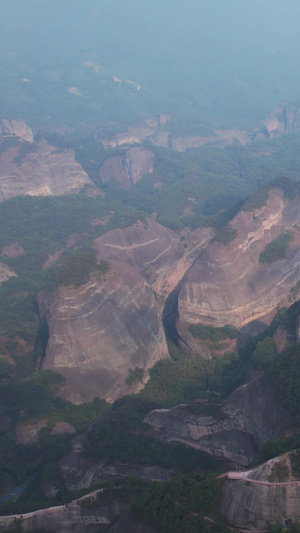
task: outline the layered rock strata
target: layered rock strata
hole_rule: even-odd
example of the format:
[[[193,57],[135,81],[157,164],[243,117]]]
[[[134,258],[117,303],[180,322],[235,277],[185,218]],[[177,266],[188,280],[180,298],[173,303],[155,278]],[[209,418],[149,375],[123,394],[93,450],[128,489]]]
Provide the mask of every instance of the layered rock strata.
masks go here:
[[[99,260],[107,260],[112,259],[125,262],[138,271],[146,279],[148,283],[163,302],[181,280],[187,270],[199,254],[208,244],[215,232],[210,228],[200,228],[183,240],[178,234],[147,217],[143,222],[139,221],[131,226],[126,228],[109,231],[94,241],[95,246],[98,252]]]
[[[112,499],[108,493],[107,497],[103,488],[93,492],[64,505],[53,507],[19,515],[4,516],[0,517],[0,532],[4,533],[9,530],[13,531],[17,525],[23,531],[29,532],[40,531],[46,531],[49,533],[97,533],[103,530],[110,532],[129,531],[132,533],[156,533],[154,530],[137,522],[130,514],[128,510],[128,506],[121,500],[117,498]]]
[[[228,524],[240,529],[261,530],[266,530],[270,525],[277,524],[288,527],[293,523],[300,521],[300,508],[299,451],[294,451],[271,460],[257,468],[247,472],[229,473],[223,489],[221,512]]]
[[[41,196],[56,196],[68,194],[74,194],[83,189],[85,185],[89,185],[93,187],[93,183],[80,165],[75,159],[73,150],[60,151],[43,141],[34,145],[35,151],[28,151],[20,158],[19,151],[23,145],[9,147],[6,151],[0,153],[0,202],[16,196],[22,195]]]
[[[39,301],[40,312],[46,314],[46,319],[49,329],[49,338],[45,357],[42,362],[42,367],[57,371],[67,379],[63,392],[64,397],[75,403],[90,401],[96,396],[112,401],[129,392],[136,392],[143,385],[139,381],[129,387],[125,382],[129,369],[142,368],[147,376],[147,371],[160,359],[168,356],[168,351],[157,304],[152,291],[143,278],[132,267],[120,262],[110,261],[108,273],[103,277],[92,276],[89,282],[79,287],[59,287],[54,295],[47,301],[40,294]]]
[[[32,130],[24,121],[20,120],[14,120],[0,119],[0,137],[15,137],[23,141],[31,143],[33,142],[33,134]]]
[[[113,180],[117,181],[123,189],[129,189],[139,181],[143,175],[153,173],[153,165],[155,157],[152,152],[143,147],[133,147],[128,150],[124,156],[120,156],[112,157],[106,160],[101,167],[99,173],[99,177],[103,184]]]
[[[68,490],[75,491],[88,488],[98,483],[111,479],[122,478],[128,476],[160,481],[166,480],[176,473],[173,471],[155,466],[124,464],[114,461],[108,461],[104,459],[95,463],[82,454],[83,448],[81,441],[81,437],[78,437],[73,440],[70,452],[61,460],[60,469],[61,475]]]
[[[223,244],[214,239],[188,272],[180,292],[178,303],[179,316],[178,329],[182,337],[188,342],[189,336],[188,325],[201,323],[217,327],[232,324],[239,329],[245,326],[261,322],[268,324],[279,307],[288,306],[290,292],[300,278],[300,205],[298,195],[290,200],[285,196],[281,188],[274,187],[269,191],[266,205],[251,211],[240,211],[228,226],[234,238],[227,244]],[[271,242],[281,235],[289,232],[293,239],[288,245],[285,256],[263,264],[260,261],[260,255]]]
[[[283,436],[289,421],[288,417],[279,404],[278,399],[265,375],[261,374],[247,384],[236,389],[220,407],[220,417],[198,415],[186,404],[169,409],[154,410],[143,420],[152,426],[152,435],[167,442],[179,442],[208,453],[213,456],[230,462],[236,465],[247,466],[253,461],[263,443],[278,436]]]

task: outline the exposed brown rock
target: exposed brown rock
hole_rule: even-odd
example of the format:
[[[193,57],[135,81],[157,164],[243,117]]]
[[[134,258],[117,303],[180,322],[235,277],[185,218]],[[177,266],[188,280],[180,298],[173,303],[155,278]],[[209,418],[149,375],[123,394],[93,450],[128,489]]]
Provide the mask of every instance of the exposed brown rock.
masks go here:
[[[0,136],[9,137],[16,137],[24,141],[32,143],[33,141],[33,134],[32,130],[24,121],[20,120],[14,120],[0,119]]]
[[[264,530],[274,523],[283,526],[300,521],[300,483],[298,470],[294,468],[295,463],[299,465],[299,452],[295,451],[273,459],[257,468],[241,474],[240,479],[226,481],[224,486],[221,511],[224,517],[229,524],[240,529],[243,528],[253,530]]]
[[[292,200],[286,199],[281,188],[274,188],[269,191],[269,197],[265,206],[250,212],[240,211],[229,225],[238,233],[233,241],[226,245],[220,244],[214,239],[189,271],[182,286],[178,301],[179,317],[178,330],[187,342],[193,342],[187,329],[189,324],[201,323],[218,327],[227,324],[233,324],[239,329],[252,323],[268,324],[279,307],[288,306],[290,290],[300,278],[300,233],[298,229],[300,218],[300,205],[298,195]],[[285,258],[264,264],[259,263],[260,254],[271,241],[290,230],[294,237],[287,250]]]
[[[13,269],[5,264],[4,263],[0,263],[0,283],[6,281],[10,278],[12,277],[16,277],[17,275]]]
[[[284,435],[284,432],[290,421],[280,405],[277,397],[265,375],[261,374],[249,383],[238,388],[220,405],[220,415],[218,419],[211,416],[198,415],[191,411],[187,405],[182,405],[169,409],[154,410],[143,420],[153,427],[152,435],[168,442],[176,441],[208,453],[216,457],[241,466],[247,466],[253,461],[263,443],[273,438]]]
[[[12,258],[17,257],[17,256],[22,254],[24,251],[23,247],[21,246],[17,243],[11,243],[13,244],[9,244],[3,247],[1,255],[1,257],[7,257]]]
[[[176,286],[188,268],[214,235],[214,231],[210,228],[202,228],[192,233],[184,240],[175,232],[161,225],[152,219],[148,218],[144,221],[138,221],[129,227],[110,231],[101,236],[94,241],[100,260],[114,259],[125,262],[140,272],[151,286],[156,294],[160,296],[163,302]]]
[[[32,444],[38,440],[40,430],[47,425],[47,419],[42,419],[36,423],[32,424],[23,425],[19,423],[16,425],[15,432],[16,444]]]
[[[159,315],[159,311],[153,293],[143,278],[129,266],[123,263],[110,261],[110,269],[105,278],[99,279],[96,275],[85,285],[78,287],[60,287],[48,302],[40,296],[38,302],[43,315],[47,310],[47,320],[49,328],[49,339],[45,358],[42,363],[42,367],[51,369],[60,373],[67,379],[62,395],[69,400],[78,403],[92,400],[96,396],[112,401],[128,392],[134,392],[143,386],[139,381],[132,387],[125,384],[129,368],[142,367],[145,371],[145,378],[149,369],[160,359],[168,356],[167,346]]]
[[[153,164],[155,157],[153,153],[143,147],[133,147],[128,150],[124,156],[118,156],[107,159],[102,166],[99,172],[99,176],[103,184],[115,179],[123,189],[129,189],[139,181],[143,175],[153,173]]]
[[[76,429],[70,424],[66,422],[57,422],[51,431],[50,434],[54,435],[59,434],[74,434],[76,431]]]
[[[22,195],[40,196],[74,194],[81,190],[87,184],[93,186],[92,182],[79,164],[75,160],[73,150],[60,151],[43,141],[35,144],[36,151],[27,153],[24,157],[21,162],[17,164],[14,158],[18,158],[19,146],[9,148],[0,155],[0,201],[6,200],[15,196]]]
[[[60,462],[60,469],[61,475],[68,490],[75,491],[88,488],[98,483],[111,479],[121,478],[125,476],[129,476],[160,481],[163,481],[171,477],[176,472],[156,466],[152,466],[125,464],[116,461],[108,460],[104,458],[100,461],[95,462],[90,460],[82,453],[83,449],[81,442],[82,436],[73,439],[70,450]]]

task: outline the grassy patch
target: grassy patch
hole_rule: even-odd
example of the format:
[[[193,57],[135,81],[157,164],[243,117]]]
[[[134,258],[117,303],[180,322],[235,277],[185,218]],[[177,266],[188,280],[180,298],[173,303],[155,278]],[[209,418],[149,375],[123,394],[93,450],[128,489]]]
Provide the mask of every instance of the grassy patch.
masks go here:
[[[294,236],[293,232],[289,232],[280,235],[275,239],[269,243],[261,253],[259,259],[259,263],[264,264],[271,263],[277,260],[283,259],[285,257],[289,243],[293,240]]]
[[[218,342],[229,338],[232,339],[237,338],[238,334],[237,330],[234,326],[230,325],[226,325],[222,327],[218,327],[216,328],[212,326],[206,326],[202,324],[195,325],[190,325],[189,330],[195,338],[199,338],[203,340],[209,340],[214,342]]]

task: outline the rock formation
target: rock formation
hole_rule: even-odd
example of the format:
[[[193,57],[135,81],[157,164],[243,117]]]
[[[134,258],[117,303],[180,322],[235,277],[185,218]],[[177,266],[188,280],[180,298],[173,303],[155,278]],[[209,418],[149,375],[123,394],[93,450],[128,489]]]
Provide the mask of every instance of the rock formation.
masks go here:
[[[125,262],[138,271],[161,299],[162,303],[180,281],[188,268],[213,237],[214,231],[210,228],[202,228],[193,232],[190,236],[183,240],[177,233],[159,224],[148,217],[145,221],[138,221],[130,227],[109,231],[94,241],[100,260],[112,259]]]
[[[151,480],[163,481],[169,478],[177,472],[155,466],[124,464],[114,461],[108,461],[104,458],[102,461],[92,462],[87,457],[82,454],[83,449],[80,436],[72,441],[71,450],[64,457],[60,463],[60,469],[61,475],[68,490],[75,491],[88,488],[98,483],[105,481],[128,476],[143,478]]]
[[[106,532],[130,531],[130,533],[156,533],[153,529],[143,525],[134,520],[128,510],[128,505],[118,498],[112,498],[108,491],[108,495],[103,488],[93,492],[64,505],[53,507],[19,515],[4,516],[0,517],[0,532],[4,533],[9,529],[15,528],[17,524],[26,532],[45,531],[49,533],[97,533],[105,528]]]
[[[240,529],[264,530],[273,524],[277,524],[288,527],[293,523],[300,521],[300,485],[299,468],[300,460],[299,451],[297,450],[273,459],[255,469],[245,472],[228,474],[223,490],[221,511],[228,524]]]
[[[120,262],[110,261],[108,273],[104,277],[92,276],[89,282],[79,287],[59,287],[54,295],[47,301],[40,294],[39,299],[40,310],[46,312],[46,319],[49,329],[49,339],[42,367],[57,371],[66,378],[63,396],[74,403],[89,401],[96,396],[112,401],[128,392],[136,392],[143,384],[138,382],[132,386],[126,385],[125,380],[128,376],[129,369],[142,368],[147,376],[147,371],[160,359],[169,355],[157,305],[152,291],[143,278],[132,267]]]
[[[13,269],[7,265],[3,263],[0,263],[0,283],[6,281],[11,277],[16,277],[17,275]]]
[[[99,174],[102,183],[106,183],[112,180],[116,180],[123,189],[129,189],[139,181],[143,175],[153,173],[153,164],[155,157],[153,153],[143,147],[133,147],[128,150],[124,156],[120,156],[112,157],[106,160],[101,167]]]
[[[280,405],[277,397],[265,375],[261,374],[247,384],[238,388],[221,404],[219,418],[197,414],[187,405],[180,405],[170,409],[155,410],[146,416],[144,421],[152,426],[152,435],[167,442],[176,441],[206,452],[216,457],[230,462],[236,465],[247,466],[253,461],[263,443],[278,436],[282,436],[290,421]]]
[[[43,141],[33,145],[32,148],[20,156],[20,151],[24,145],[12,146],[0,154],[0,202],[16,196],[23,195],[39,196],[73,194],[83,189],[85,185],[93,186],[93,184],[81,166],[75,160],[73,150],[60,151]]]
[[[280,186],[269,189],[265,206],[250,210],[242,209],[230,223],[228,232],[232,232],[233,239],[228,243],[223,244],[214,239],[187,273],[179,295],[178,305],[179,315],[178,330],[181,336],[188,342],[191,335],[188,330],[188,325],[200,323],[216,327],[232,324],[239,329],[247,325],[255,331],[269,323],[279,307],[288,306],[290,292],[300,278],[300,206],[298,192],[292,200],[286,196]],[[288,246],[284,256],[265,263],[260,263],[260,254],[265,250],[266,246],[280,236],[289,233],[292,239]]]
[[[20,120],[14,120],[0,119],[0,137],[15,137],[23,141],[31,143],[33,142],[33,134],[32,130],[24,121]]]

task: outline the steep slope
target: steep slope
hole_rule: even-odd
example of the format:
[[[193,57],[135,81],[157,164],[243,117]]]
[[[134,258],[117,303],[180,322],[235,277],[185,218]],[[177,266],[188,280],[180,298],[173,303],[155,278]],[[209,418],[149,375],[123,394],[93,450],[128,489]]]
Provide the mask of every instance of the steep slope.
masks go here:
[[[178,329],[182,337],[188,340],[190,335],[188,328],[190,324],[200,323],[217,327],[232,324],[239,329],[246,326],[254,331],[262,327],[261,322],[267,324],[276,312],[277,308],[288,304],[290,292],[300,278],[300,205],[298,192],[293,183],[286,179],[266,192],[266,190],[259,191],[256,201],[260,207],[252,207],[247,203],[220,235],[211,243],[189,271],[181,289],[178,302],[179,316]]]
[[[273,459],[255,469],[245,472],[236,472],[227,474],[228,479],[224,485],[221,512],[228,523],[238,528],[245,528],[255,530],[267,529],[272,524],[279,524],[284,527],[300,521],[300,483],[299,470],[300,460],[299,451],[293,451]]]
[[[220,416],[216,418],[212,416],[196,414],[188,405],[180,405],[171,409],[153,410],[144,420],[152,426],[152,435],[168,442],[174,441],[183,443],[206,452],[216,457],[228,460],[232,463],[243,466],[249,465],[254,459],[263,443],[278,436],[283,435],[289,419],[281,407],[271,385],[265,375],[261,374],[249,383],[236,389],[220,407]]]
[[[133,147],[128,150],[124,156],[120,156],[112,157],[106,160],[101,167],[99,173],[99,177],[103,184],[113,180],[117,181],[124,190],[129,189],[139,181],[143,175],[153,173],[153,164],[155,157],[152,152],[143,147]]]
[[[32,532],[37,531],[46,531],[49,533],[55,533],[59,532],[68,533],[97,533],[100,531],[114,532],[123,531],[129,531],[132,533],[156,533],[154,529],[150,528],[139,523],[131,516],[128,510],[128,505],[123,502],[121,498],[112,498],[108,491],[100,489],[75,500],[67,504],[40,510],[20,515],[4,516],[0,517],[0,532],[5,533],[8,529],[12,531],[19,524],[22,531]]]
[[[103,277],[92,276],[89,282],[79,287],[59,287],[56,292],[48,301],[40,294],[39,301],[40,313],[45,313],[49,329],[49,340],[42,367],[57,371],[67,379],[63,392],[64,397],[75,403],[92,400],[96,395],[111,401],[129,392],[135,392],[143,385],[139,382],[130,387],[125,382],[129,369],[142,368],[145,372],[154,365],[156,361],[169,355],[157,305],[152,291],[142,277],[129,266],[120,262],[110,261],[108,273]]]
[[[159,224],[151,218],[147,218],[144,222],[140,221],[126,228],[109,231],[95,240],[95,246],[100,260],[112,259],[125,262],[138,271],[146,280],[163,302],[181,280],[184,274],[199,254],[203,250],[214,235],[214,231],[210,228],[201,228],[192,233],[185,238],[180,236],[173,231]]]
[[[0,202],[16,196],[22,195],[41,196],[55,196],[67,194],[74,194],[78,192],[88,185],[94,188],[93,184],[84,170],[75,160],[73,150],[60,151],[43,141],[36,143],[16,143],[2,152],[0,147]]]

